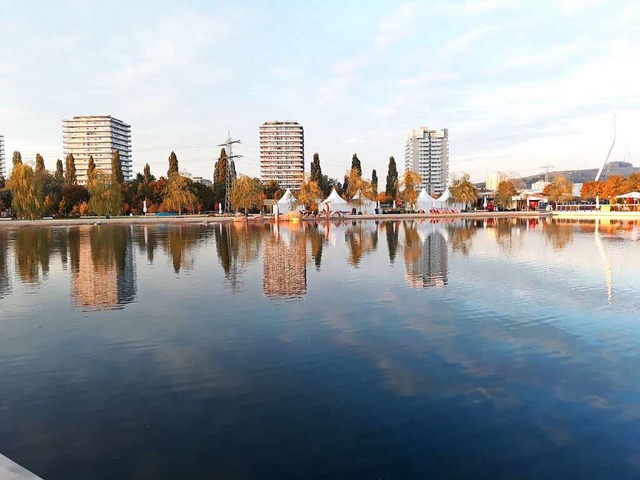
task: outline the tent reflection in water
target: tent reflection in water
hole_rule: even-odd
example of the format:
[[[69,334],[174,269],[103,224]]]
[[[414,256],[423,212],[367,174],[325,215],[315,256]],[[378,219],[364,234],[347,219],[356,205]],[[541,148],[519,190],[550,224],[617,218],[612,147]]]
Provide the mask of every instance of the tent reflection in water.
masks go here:
[[[324,205],[327,205],[331,213],[336,212],[350,212],[349,204],[338,194],[334,187],[330,194],[326,199],[321,202],[321,206],[320,210],[324,210]]]
[[[291,211],[296,210],[300,210],[300,208],[295,209],[296,198],[288,188],[281,198],[277,202],[279,214],[285,214]]]

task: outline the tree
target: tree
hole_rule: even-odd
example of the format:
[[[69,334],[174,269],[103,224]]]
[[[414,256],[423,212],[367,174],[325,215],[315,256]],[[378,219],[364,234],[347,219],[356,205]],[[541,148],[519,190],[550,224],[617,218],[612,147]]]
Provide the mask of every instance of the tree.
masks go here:
[[[120,157],[119,150],[114,150],[112,154],[111,163],[111,176],[113,181],[119,184],[124,184],[124,179]],[[177,165],[177,159],[176,162]]]
[[[241,175],[237,179],[233,184],[230,193],[230,201],[234,209],[245,208],[245,214],[247,214],[250,208],[255,208],[259,206],[262,198],[262,187],[259,179]]]
[[[213,188],[215,201],[221,204],[224,200],[226,195],[226,174],[228,166],[228,160],[225,148],[222,148],[219,157],[214,166],[214,183]]]
[[[29,166],[19,162],[14,164],[11,176],[8,182],[8,186],[12,193],[12,209],[19,218],[34,220],[43,216],[45,209],[44,201],[45,197],[41,181],[37,179],[33,169]]]
[[[513,196],[517,195],[517,191],[514,184],[511,180],[507,180],[499,183],[496,191],[495,198],[495,203],[499,206],[506,208],[510,207],[512,204],[512,200]]]
[[[201,213],[201,210],[209,211],[213,209],[214,202],[215,202],[213,189],[199,182],[194,182],[192,185],[192,190],[196,197],[198,208],[198,213]]]
[[[582,199],[592,199],[598,197],[603,197],[603,188],[604,182],[600,181],[590,181],[588,182],[584,182],[581,188],[580,194]]]
[[[451,195],[450,200],[454,203],[463,203],[466,209],[469,204],[476,204],[478,197],[478,191],[474,184],[470,180],[469,175],[465,173],[460,179],[454,178],[449,189]]]
[[[143,180],[145,184],[148,184],[155,179],[151,173],[150,167],[148,163],[146,163],[143,171],[143,175],[144,179]]]
[[[348,196],[349,188],[349,175],[345,175],[343,180],[342,187],[343,193]]]
[[[327,190],[328,177],[322,173],[322,170],[318,153],[315,153],[311,164],[310,171],[310,180],[316,182],[323,193]]]
[[[567,201],[573,199],[573,183],[561,175],[554,178],[553,182],[545,187],[542,193],[549,198],[549,201],[556,203]]]
[[[35,172],[44,172],[45,170],[45,165],[43,157],[38,153],[37,152],[35,159]]]
[[[179,173],[178,159],[174,151],[173,150],[170,154],[169,159],[169,166],[167,174],[167,178],[170,178],[172,174],[177,173]]]
[[[358,158],[356,153],[354,153],[352,157],[352,161],[351,170],[355,169],[358,171],[358,175],[361,176],[362,174],[361,162]]]
[[[278,184],[276,180],[271,180],[263,184],[263,192],[266,199],[278,199],[282,197],[283,193]]]
[[[65,184],[62,188],[62,199],[59,208],[60,213],[68,213],[73,210],[73,208],[83,203],[89,201],[89,193],[86,187],[77,184],[69,185]]]
[[[317,182],[310,177],[302,183],[297,194],[296,205],[301,205],[306,209],[308,205],[310,210],[316,211],[318,208],[318,202],[322,200],[322,192]]]
[[[403,176],[401,196],[404,202],[408,205],[411,210],[415,209],[415,205],[418,197],[421,181],[421,177],[419,173],[412,170],[406,170]]]
[[[89,206],[90,211],[97,215],[116,215],[120,214],[122,210],[123,200],[122,188],[116,179],[114,179],[114,175],[110,175],[103,172],[97,172],[94,177],[88,182],[87,189],[90,195]]]
[[[637,172],[630,175],[625,182],[624,187],[624,194],[629,193],[635,191],[640,191],[640,173]]]
[[[22,164],[22,160],[21,153],[18,151],[14,151],[12,160],[13,164],[14,167],[19,164]]]
[[[393,199],[397,198],[398,182],[398,173],[395,160],[393,156],[389,157],[388,171],[386,179],[386,184],[385,193]]]
[[[184,208],[195,207],[197,200],[196,196],[192,193],[188,179],[178,173],[172,173],[169,178],[167,183],[165,196],[161,206],[168,211],[176,211],[181,215]]]
[[[362,177],[357,168],[352,168],[345,177],[345,184],[347,185],[345,192],[349,199],[359,208],[361,208],[364,198],[373,199],[373,190],[370,183],[364,179]]]
[[[377,173],[376,169],[373,169],[371,179],[371,184],[373,191],[374,195],[378,195],[378,180]]]
[[[96,174],[96,166],[92,155],[90,155],[88,163],[87,175],[87,179],[88,183],[93,179],[95,178]]]
[[[64,180],[64,176],[63,165],[62,161],[59,158],[56,163],[56,168],[55,177],[57,181],[63,182]]]
[[[65,176],[64,181],[65,185],[76,185],[77,183],[75,160],[73,154],[68,154],[66,158],[66,163]]]
[[[601,192],[603,197],[606,198],[612,199],[619,195],[629,192],[625,192],[626,184],[626,179],[620,176],[614,175],[606,179],[603,184]]]

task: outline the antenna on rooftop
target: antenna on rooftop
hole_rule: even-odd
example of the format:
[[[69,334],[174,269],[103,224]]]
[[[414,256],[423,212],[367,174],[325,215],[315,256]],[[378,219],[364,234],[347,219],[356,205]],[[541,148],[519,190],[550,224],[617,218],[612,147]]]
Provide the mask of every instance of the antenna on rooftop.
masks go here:
[[[545,169],[545,183],[549,184],[549,170],[550,168],[554,168],[556,166],[550,165],[548,163],[545,165],[540,167],[541,169]]]
[[[232,150],[232,144],[240,143],[240,139],[233,140],[230,134],[230,130],[228,130],[227,138],[225,143],[217,145],[225,148],[227,153],[227,163],[225,179],[225,200],[224,209],[227,213],[231,211],[230,200],[230,191],[232,187],[233,181],[232,173],[231,168],[231,163],[234,158],[241,158],[243,155],[233,155]]]

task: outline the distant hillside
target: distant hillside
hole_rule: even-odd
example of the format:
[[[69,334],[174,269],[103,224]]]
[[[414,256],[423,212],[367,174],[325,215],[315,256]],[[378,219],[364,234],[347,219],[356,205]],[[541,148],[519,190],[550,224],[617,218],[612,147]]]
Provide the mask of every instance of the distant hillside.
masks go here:
[[[574,183],[582,183],[594,180],[598,170],[596,167],[592,169],[557,171],[549,172],[549,181],[551,181],[556,177],[561,175],[567,178]],[[627,162],[618,161],[609,163],[605,166],[600,180],[605,180],[611,176],[618,175],[623,177],[627,177],[632,174],[640,172],[640,167],[634,167],[631,163]],[[532,184],[545,178],[545,174],[542,173],[516,179],[525,184],[526,188],[530,188]],[[485,183],[478,183],[477,186],[484,189]]]

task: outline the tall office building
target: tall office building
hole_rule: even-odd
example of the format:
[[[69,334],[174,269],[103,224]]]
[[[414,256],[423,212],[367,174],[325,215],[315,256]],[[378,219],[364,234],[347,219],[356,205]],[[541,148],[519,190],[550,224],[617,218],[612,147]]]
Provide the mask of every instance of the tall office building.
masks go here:
[[[303,181],[305,165],[304,158],[304,135],[303,128],[298,122],[278,121],[270,121],[261,125],[259,130],[260,138],[261,178],[262,182],[277,181],[281,189],[298,189]]]
[[[429,194],[440,194],[445,190],[448,176],[449,148],[448,129],[430,130],[427,126],[412,130],[407,135],[405,147],[405,169],[418,172],[422,177],[421,187],[425,188]]]
[[[0,135],[0,177],[7,179],[6,178],[6,173],[7,175],[6,169],[5,152],[4,139],[3,135]]]
[[[65,156],[69,154],[73,154],[75,161],[78,183],[86,185],[89,157],[93,156],[97,170],[111,174],[111,159],[114,151],[118,149],[122,168],[123,175],[125,181],[131,181],[133,177],[132,172],[131,145],[130,125],[110,116],[76,116],[69,120],[63,120],[63,143]]]

